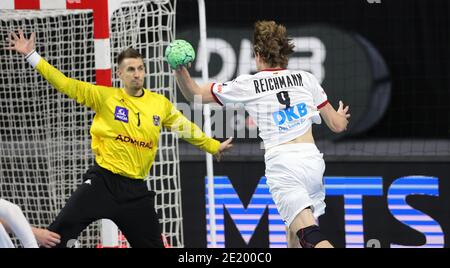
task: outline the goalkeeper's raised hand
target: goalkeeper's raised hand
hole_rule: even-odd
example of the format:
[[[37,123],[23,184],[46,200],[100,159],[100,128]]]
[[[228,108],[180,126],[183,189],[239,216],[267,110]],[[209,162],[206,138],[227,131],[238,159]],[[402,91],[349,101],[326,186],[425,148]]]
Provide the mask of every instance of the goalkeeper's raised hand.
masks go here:
[[[29,54],[35,50],[35,33],[33,32],[28,40],[25,37],[22,29],[19,29],[19,36],[18,37],[16,33],[10,32],[9,38],[7,38],[7,39],[9,43],[7,48],[6,46],[6,49],[13,50],[18,52],[25,56]]]
[[[232,148],[234,146],[231,143],[233,139],[232,137],[221,143],[220,147],[217,153],[214,155],[217,161],[220,162],[221,159],[225,151],[226,151]]]

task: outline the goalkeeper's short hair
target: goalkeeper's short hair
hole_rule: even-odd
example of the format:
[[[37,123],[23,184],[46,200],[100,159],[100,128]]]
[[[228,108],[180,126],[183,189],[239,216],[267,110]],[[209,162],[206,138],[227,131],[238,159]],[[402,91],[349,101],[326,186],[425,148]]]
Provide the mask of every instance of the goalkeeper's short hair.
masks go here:
[[[139,58],[143,59],[143,56],[135,49],[131,47],[128,48],[124,50],[118,55],[117,60],[117,64],[120,65],[124,59],[129,58]]]

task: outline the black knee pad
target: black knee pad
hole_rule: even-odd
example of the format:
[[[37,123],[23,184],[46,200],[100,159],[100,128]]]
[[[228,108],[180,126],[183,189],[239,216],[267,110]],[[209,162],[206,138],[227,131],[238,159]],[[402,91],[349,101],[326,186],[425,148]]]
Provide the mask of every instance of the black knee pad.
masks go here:
[[[297,232],[297,235],[299,239],[300,245],[304,248],[313,248],[319,243],[325,240],[327,240],[324,235],[320,232],[319,226],[315,225],[313,225],[305,228],[301,229]]]

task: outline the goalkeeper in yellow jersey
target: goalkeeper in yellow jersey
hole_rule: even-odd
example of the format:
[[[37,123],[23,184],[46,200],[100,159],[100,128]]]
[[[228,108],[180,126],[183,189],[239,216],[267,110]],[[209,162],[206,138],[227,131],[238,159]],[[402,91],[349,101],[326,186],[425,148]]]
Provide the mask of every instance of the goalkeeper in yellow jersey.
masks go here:
[[[84,177],[84,182],[72,195],[53,223],[49,226],[49,230],[61,235],[59,247],[66,247],[69,240],[74,239],[92,222],[104,218],[110,219],[118,225],[132,247],[163,247],[159,222],[154,206],[154,191],[149,191],[144,180],[149,172],[155,157],[161,128],[165,127],[179,134],[181,138],[203,150],[215,155],[219,159],[224,151],[231,148],[231,138],[222,143],[207,136],[194,124],[184,117],[167,98],[143,88],[145,69],[142,57],[136,50],[129,48],[120,53],[117,60],[118,68],[117,74],[124,84],[124,88],[117,88],[95,85],[69,78],[52,66],[35,51],[35,33],[28,39],[24,37],[23,31],[19,30],[19,35],[13,32],[10,35],[8,49],[16,51],[24,55],[29,63],[49,82],[58,90],[81,104],[93,109],[96,113],[90,131],[92,138],[92,147],[95,157],[95,165],[88,170]]]

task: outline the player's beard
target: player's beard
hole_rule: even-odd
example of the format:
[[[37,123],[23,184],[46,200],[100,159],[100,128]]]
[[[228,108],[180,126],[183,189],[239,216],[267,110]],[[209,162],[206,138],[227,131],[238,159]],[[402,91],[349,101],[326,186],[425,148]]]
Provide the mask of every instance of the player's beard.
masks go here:
[[[138,80],[134,80],[131,82],[130,89],[137,92],[138,91],[143,88],[143,83],[144,85],[143,81]]]

